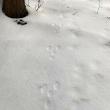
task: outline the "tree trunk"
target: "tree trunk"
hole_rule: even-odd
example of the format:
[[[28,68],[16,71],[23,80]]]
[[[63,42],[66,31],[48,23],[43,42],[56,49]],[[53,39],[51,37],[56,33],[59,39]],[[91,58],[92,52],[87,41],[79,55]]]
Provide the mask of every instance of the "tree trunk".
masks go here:
[[[28,15],[28,11],[26,10],[25,1],[23,0],[3,0],[3,4],[2,9],[5,14],[9,17],[14,18],[22,18]]]

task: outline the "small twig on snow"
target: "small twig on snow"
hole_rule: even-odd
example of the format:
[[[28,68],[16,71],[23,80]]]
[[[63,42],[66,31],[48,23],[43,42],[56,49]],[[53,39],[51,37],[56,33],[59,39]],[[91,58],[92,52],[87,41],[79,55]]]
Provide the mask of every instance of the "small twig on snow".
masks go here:
[[[101,7],[101,0],[98,0],[98,5],[97,14],[99,14],[99,11]]]
[[[37,3],[37,5],[35,5],[35,10],[38,11],[41,7],[42,5],[41,0],[38,0]]]

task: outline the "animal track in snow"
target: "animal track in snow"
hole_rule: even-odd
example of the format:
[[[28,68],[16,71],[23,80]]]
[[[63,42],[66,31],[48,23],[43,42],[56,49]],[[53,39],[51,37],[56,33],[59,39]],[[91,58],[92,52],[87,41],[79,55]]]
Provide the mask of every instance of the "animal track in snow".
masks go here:
[[[45,84],[43,84],[39,86],[40,92],[43,96],[47,91],[48,87],[48,85],[44,83]]]
[[[54,107],[54,97],[55,97],[57,92],[60,87],[60,82],[59,81],[55,81],[52,85],[51,87],[50,85],[45,83],[39,86],[40,92],[42,96],[43,98],[44,96],[44,98],[43,102],[45,103],[43,103],[44,109],[45,110],[52,110],[50,109]]]
[[[40,92],[43,96],[43,94],[47,95],[47,97],[51,97],[54,93],[55,92],[59,89],[61,85],[60,82],[56,81],[55,81],[52,86],[53,87],[49,88],[49,85],[44,83],[45,84],[43,84],[39,86]]]
[[[60,88],[60,82],[56,81],[53,85],[53,90],[56,91]]]
[[[49,52],[49,57],[52,61],[54,59],[56,54],[57,54],[57,51],[62,47],[59,45],[50,45],[47,47],[47,51]]]
[[[51,108],[51,106],[52,100],[48,98],[47,97],[44,103],[44,110],[50,110]]]
[[[54,23],[50,25],[52,25],[53,28],[54,26],[55,32],[55,33],[59,33],[61,31],[62,25],[60,24],[58,25]]]

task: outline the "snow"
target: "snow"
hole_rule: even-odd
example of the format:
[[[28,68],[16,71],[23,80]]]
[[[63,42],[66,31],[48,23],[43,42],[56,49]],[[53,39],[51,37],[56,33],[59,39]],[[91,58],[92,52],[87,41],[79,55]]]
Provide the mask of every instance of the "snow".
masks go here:
[[[23,19],[29,23],[25,26],[17,25],[13,19],[6,17],[0,10],[0,76],[0,110],[110,110],[110,36],[110,0],[105,0],[101,1],[101,7],[97,15],[98,1],[94,0],[62,0],[51,0],[45,1],[43,5],[39,12],[35,12],[33,5],[34,1],[30,4],[32,8],[28,8],[30,15]]]

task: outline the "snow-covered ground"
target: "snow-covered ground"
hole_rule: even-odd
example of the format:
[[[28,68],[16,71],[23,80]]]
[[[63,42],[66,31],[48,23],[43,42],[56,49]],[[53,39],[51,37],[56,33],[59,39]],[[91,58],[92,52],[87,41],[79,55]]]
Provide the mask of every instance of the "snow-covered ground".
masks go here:
[[[110,0],[102,0],[100,9],[97,15],[98,4],[98,0],[46,0],[41,10],[37,14],[32,8],[28,8],[30,15],[23,19],[29,23],[24,26],[17,25],[14,20],[7,17],[3,15],[0,10],[0,110],[110,110]]]

